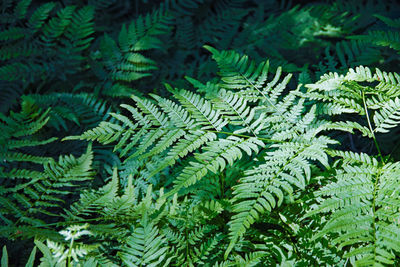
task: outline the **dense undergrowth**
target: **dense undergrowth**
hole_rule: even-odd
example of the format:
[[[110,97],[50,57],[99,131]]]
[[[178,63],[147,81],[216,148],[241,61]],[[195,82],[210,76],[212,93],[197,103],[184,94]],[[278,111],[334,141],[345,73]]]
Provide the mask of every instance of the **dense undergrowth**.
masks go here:
[[[1,266],[160,266],[400,266],[400,78],[399,73],[400,33],[400,5],[393,1],[291,1],[217,0],[55,1],[3,0],[0,4],[0,240],[2,246]]]

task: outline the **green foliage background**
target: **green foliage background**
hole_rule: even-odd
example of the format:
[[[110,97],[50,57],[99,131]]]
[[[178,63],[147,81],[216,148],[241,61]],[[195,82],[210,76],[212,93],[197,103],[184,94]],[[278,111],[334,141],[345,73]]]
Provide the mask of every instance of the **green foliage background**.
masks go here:
[[[398,266],[400,254],[400,77],[397,73],[400,59],[400,5],[394,1],[325,1],[187,0],[55,1],[3,0],[0,4],[0,240],[2,246],[1,266],[341,266]]]

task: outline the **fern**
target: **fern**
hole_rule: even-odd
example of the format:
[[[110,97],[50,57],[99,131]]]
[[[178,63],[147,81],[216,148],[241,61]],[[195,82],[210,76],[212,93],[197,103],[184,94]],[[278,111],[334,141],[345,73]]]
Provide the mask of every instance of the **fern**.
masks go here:
[[[31,84],[36,84],[36,93],[40,91],[44,84],[50,81],[65,81],[73,75],[86,70],[86,55],[93,40],[94,26],[93,19],[94,15],[92,7],[83,7],[79,9],[74,6],[67,6],[61,9],[56,3],[48,2],[36,8],[31,7],[31,1],[21,1],[15,4],[15,10],[8,10],[0,15],[2,17],[12,16],[12,20],[1,23],[0,32],[0,59],[2,63],[0,70],[0,81],[1,87],[8,88],[0,91],[0,99],[3,113],[9,110],[5,107],[11,107],[15,100],[28,90]]]
[[[293,188],[297,188],[304,189],[310,178],[311,172],[311,167],[310,160],[316,160],[328,166],[326,153],[322,152],[326,149],[329,139],[313,139],[313,144],[302,144],[302,142],[289,144],[276,145],[276,150],[269,152],[265,158],[265,163],[247,172],[245,177],[240,179],[240,184],[234,187],[233,210],[236,213],[232,218],[230,225],[231,242],[226,253],[226,257],[237,241],[253,223],[259,219],[260,215],[271,211],[276,207],[281,205],[287,195],[289,199],[293,199]]]
[[[193,93],[183,90],[173,90],[169,87],[182,106],[180,107],[172,102],[163,99],[159,97],[155,97],[163,111],[157,108],[152,102],[135,97],[132,98],[136,103],[136,107],[121,105],[132,114],[133,120],[123,115],[113,114],[118,123],[104,122],[98,127],[85,133],[80,137],[70,137],[66,139],[77,139],[98,140],[104,143],[108,143],[119,140],[116,149],[121,151],[121,155],[132,154],[127,158],[143,155],[152,155],[156,150],[159,154],[169,148],[164,144],[174,144],[168,153],[171,160],[166,161],[172,164],[180,157],[184,157],[189,152],[199,147],[198,141],[200,136],[205,136],[199,140],[215,139],[215,133],[221,132],[230,120],[235,121],[225,114],[223,120],[221,112],[217,107],[212,107],[212,103]],[[195,183],[209,171],[216,172],[224,169],[227,164],[232,165],[235,160],[242,158],[242,150],[250,155],[254,151],[258,151],[258,147],[264,147],[263,140],[255,138],[241,138],[239,133],[237,138],[233,135],[226,138],[219,138],[217,142],[212,142],[204,148],[204,152],[195,157],[196,160],[177,177],[175,189],[171,193]],[[252,124],[260,128],[264,120],[259,114],[248,120],[248,124]],[[120,135],[123,128],[128,130],[124,136]],[[139,142],[140,137],[144,137],[145,141]],[[273,93],[279,95],[280,89]],[[244,102],[240,108],[245,109]],[[277,83],[278,75],[273,82]],[[177,129],[174,133],[169,131]],[[264,81],[259,79],[260,84]],[[274,83],[268,86],[273,87]]]
[[[376,30],[371,30],[365,35],[361,35],[351,36],[350,38],[372,43],[378,46],[386,46],[395,50],[398,52],[400,49],[400,36],[398,31],[392,30],[388,31]],[[394,28],[399,28],[400,24],[398,20],[394,20],[384,16],[376,15],[376,17],[382,21],[387,25]]]
[[[132,114],[133,119],[119,114],[111,114],[118,122],[104,122],[96,128],[76,137],[68,137],[67,140],[76,139],[97,140],[103,143],[118,142],[114,149],[119,150],[122,156],[129,155],[127,160],[136,157],[149,157],[157,153],[167,153],[166,161],[155,170],[160,171],[169,165],[175,164],[177,160],[195,149],[201,149],[189,158],[189,163],[178,172],[173,182],[173,189],[167,193],[165,197],[178,193],[183,189],[195,184],[209,173],[219,173],[243,158],[245,153],[251,157],[262,149],[268,149],[267,156],[263,159],[265,163],[249,171],[238,186],[234,187],[234,204],[233,211],[238,214],[233,217],[231,223],[231,243],[227,251],[226,256],[237,241],[260,215],[281,204],[285,195],[291,195],[295,188],[304,189],[310,176],[313,161],[328,165],[326,155],[323,151],[334,142],[328,138],[316,136],[324,129],[324,123],[315,123],[315,108],[311,109],[301,118],[305,109],[303,100],[298,100],[293,93],[281,98],[282,90],[289,81],[290,75],[278,84],[280,72],[276,73],[275,78],[266,84],[268,64],[262,63],[256,69],[253,62],[248,63],[247,58],[242,57],[243,67],[227,71],[225,66],[235,66],[238,57],[216,57],[218,61],[224,59],[226,63],[221,68],[221,82],[242,90],[236,93],[222,91],[218,99],[210,102],[191,92],[169,88],[182,106],[155,96],[159,108],[148,100],[132,97],[137,106],[121,105]],[[250,107],[247,101],[249,91],[253,93],[250,97],[252,103],[258,99],[260,106]],[[262,187],[259,183],[260,175],[270,177]],[[235,129],[232,133],[223,130],[231,128]],[[279,185],[271,186],[272,180],[275,184],[279,181]],[[257,190],[249,194],[250,188]],[[253,138],[245,134],[254,134]],[[158,174],[154,171],[151,176]]]
[[[394,1],[347,1],[302,3],[242,0],[88,1],[66,0],[62,2],[5,0],[0,3],[0,218],[0,243],[4,243],[2,265],[81,266],[326,266],[399,266],[398,191],[399,161],[400,75],[382,70],[396,70],[398,58],[398,21],[394,16],[400,8]]]
[[[168,249],[166,238],[158,234],[158,230],[151,225],[144,222],[142,227],[139,227],[134,230],[131,237],[128,237],[127,241],[127,245],[123,248],[119,255],[124,263],[129,266],[138,266],[142,265],[151,266],[167,266],[171,259],[165,261],[165,256]]]
[[[360,161],[349,155],[343,156],[343,161],[347,162],[337,172],[335,178],[336,182],[329,184],[316,193],[316,196],[323,196],[328,198],[317,206],[308,216],[317,213],[328,213],[335,210],[334,215],[330,217],[328,222],[314,238],[333,233],[333,244],[337,245],[339,250],[344,249],[346,252],[344,257],[349,258],[357,265],[388,264],[394,264],[395,252],[399,252],[397,237],[399,232],[397,206],[398,198],[396,186],[399,168],[398,163],[390,163],[382,166],[376,159],[363,155]]]
[[[161,205],[154,205],[152,202],[152,191],[151,187],[148,188],[146,196],[139,201],[132,184],[132,176],[130,176],[127,187],[122,195],[118,195],[119,183],[119,179],[115,168],[114,173],[111,181],[99,190],[82,192],[80,201],[73,205],[68,213],[68,218],[84,222],[88,216],[97,215],[96,220],[92,222],[89,228],[97,240],[108,243],[108,246],[114,246],[118,253],[117,260],[110,257],[108,259],[101,259],[101,250],[93,251],[93,254],[104,263],[110,260],[136,266],[143,264],[148,265],[167,264],[172,258],[166,257],[168,250],[166,238],[162,235],[154,224],[157,220],[150,221],[150,216],[164,209]],[[168,208],[163,212],[158,216],[165,216],[168,212]],[[130,227],[135,224],[135,228]],[[117,226],[118,230],[114,229]]]
[[[127,27],[124,25],[118,36],[118,43],[114,41],[111,37],[105,35],[100,44],[100,58],[94,54],[94,57],[99,59],[101,63],[99,67],[104,68],[99,75],[104,76],[104,72],[108,73],[108,78],[103,82],[107,84],[107,87],[103,89],[103,93],[115,96],[130,96],[132,92],[128,85],[131,82],[150,75],[150,71],[157,69],[155,62],[139,53],[149,49],[162,48],[161,42],[156,36],[165,33],[168,29],[169,18],[168,14],[156,10],[153,14],[138,18]],[[99,77],[103,79],[106,77]]]
[[[331,114],[332,110],[335,110],[333,114],[358,113],[372,118],[370,123],[374,122],[374,125],[369,125],[371,132],[367,127],[355,122],[345,122],[345,124],[333,123],[342,129],[346,128],[350,131],[357,130],[361,131],[364,135],[375,133],[386,133],[391,128],[395,127],[398,123],[397,112],[398,94],[397,90],[400,76],[397,74],[382,72],[378,69],[373,74],[369,68],[361,66],[354,69],[350,69],[346,75],[339,75],[336,73],[331,73],[322,77],[318,83],[307,85],[310,89],[307,95],[312,99],[317,99],[324,103],[320,105],[319,110],[323,113]],[[375,87],[358,85],[362,82],[369,82],[367,83],[379,82]],[[369,111],[373,112],[370,116]]]
[[[50,113],[49,111],[50,118],[48,124],[60,131],[62,127],[66,131],[69,129],[68,122],[72,122],[76,125],[84,125],[87,127],[92,127],[97,125],[101,120],[106,118],[110,109],[104,101],[99,100],[95,97],[91,95],[83,93],[82,94],[60,93],[56,93],[52,94],[43,95],[33,94],[21,97],[24,99],[30,99],[39,107],[43,109],[50,108]]]
[[[23,101],[21,113],[11,113],[8,118],[1,114],[1,126],[3,134],[0,140],[1,146],[0,157],[3,165],[0,167],[1,179],[0,196],[2,205],[1,216],[4,225],[1,229],[2,235],[17,235],[21,233],[25,236],[38,234],[48,234],[46,229],[41,233],[41,229],[52,216],[58,216],[57,212],[65,202],[65,196],[72,193],[69,189],[80,185],[83,186],[85,181],[92,179],[93,173],[91,166],[93,157],[90,146],[85,154],[78,158],[72,156],[60,156],[57,162],[53,158],[37,155],[31,155],[24,152],[27,147],[36,146],[42,146],[54,142],[56,138],[39,140],[35,135],[45,126],[49,119],[47,116],[50,111],[42,112],[29,101]]]
[[[82,56],[85,51],[93,39],[91,36],[93,33],[93,10],[89,7],[85,7],[76,11],[74,6],[69,6],[58,10],[57,16],[50,18],[52,10],[56,9],[56,3],[45,3],[34,11],[26,23],[19,22],[23,27],[16,28],[10,23],[7,28],[3,28],[0,34],[0,40],[2,40],[2,48],[0,51],[0,57],[6,62],[0,69],[0,80],[14,81],[21,80],[24,84],[35,81],[46,76],[51,79],[57,77],[65,80],[68,73],[73,73],[81,69]],[[67,71],[57,73],[58,65],[65,67]],[[17,11],[22,17],[27,11]],[[41,58],[45,50],[46,56],[45,60]],[[26,9],[29,5],[29,1],[27,1],[24,8]],[[62,46],[56,45],[58,42],[62,42]],[[17,71],[17,68],[23,70],[23,72]],[[67,56],[64,52],[69,51]]]
[[[333,156],[338,156],[342,159],[336,164],[337,168],[332,182],[315,193],[319,202],[307,216],[319,213],[329,213],[334,212],[322,229],[314,238],[318,238],[327,234],[332,235],[333,243],[338,246],[338,250],[345,250],[344,257],[348,258],[356,265],[373,265],[394,264],[395,254],[399,250],[396,241],[398,233],[397,219],[397,192],[395,184],[397,183],[398,162],[388,162],[383,156],[375,133],[386,133],[398,125],[397,110],[398,94],[394,88],[398,88],[398,75],[378,70],[373,74],[369,68],[359,67],[354,70],[352,68],[345,76],[332,75],[323,79],[320,83],[309,85],[310,93],[313,97],[318,93],[325,102],[333,102],[344,94],[349,100],[341,105],[341,113],[354,113],[365,117],[367,126],[362,128],[359,123],[351,122],[345,122],[346,127],[337,129],[346,131],[361,130],[365,135],[374,140],[378,154],[377,158],[366,154],[339,152],[332,153]],[[363,82],[371,83],[375,81],[379,82],[375,87],[359,84]]]

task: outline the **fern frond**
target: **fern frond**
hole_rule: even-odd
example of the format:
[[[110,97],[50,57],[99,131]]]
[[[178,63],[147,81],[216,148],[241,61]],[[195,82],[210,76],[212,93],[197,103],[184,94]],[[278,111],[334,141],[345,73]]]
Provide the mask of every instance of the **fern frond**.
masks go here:
[[[167,13],[160,11],[156,11],[146,16],[139,16],[136,20],[132,21],[128,28],[123,25],[118,37],[118,43],[106,34],[100,44],[100,63],[104,66],[107,76],[98,78],[112,82],[102,91],[106,94],[114,96],[130,96],[133,92],[131,88],[125,84],[151,75],[151,71],[157,69],[155,62],[139,53],[149,49],[157,49],[163,46],[157,36],[163,34],[168,30],[171,17]]]
[[[206,49],[210,51],[213,55],[213,59],[217,62],[220,70],[219,74],[222,78],[223,84],[221,84],[221,88],[232,89],[240,89],[250,88],[260,90],[264,84],[267,79],[269,68],[269,63],[267,62],[260,63],[259,66],[256,66],[254,60],[249,62],[249,58],[246,56],[241,56],[235,52],[231,51],[224,51],[220,52],[217,50],[209,46],[205,46]]]
[[[175,97],[179,100],[183,107],[185,107],[191,114],[198,124],[202,126],[201,129],[214,129],[217,131],[221,130],[228,122],[221,118],[220,110],[214,110],[211,103],[200,96],[191,92],[183,90],[178,91],[173,91]]]
[[[64,33],[66,28],[70,25],[74,11],[75,11],[76,7],[72,6],[68,6],[63,9],[57,12],[57,17],[53,18],[45,25],[43,30],[43,34],[41,37],[44,41],[50,44],[56,38],[60,36]]]
[[[197,162],[190,162],[190,165],[184,168],[179,176],[174,181],[175,185],[173,190],[169,192],[166,196],[173,195],[183,188],[192,185],[205,176],[209,170],[214,173],[224,170],[227,164],[232,165],[234,161],[239,159],[243,156],[242,149],[250,156],[253,152],[258,153],[259,147],[263,147],[264,143],[256,138],[243,139],[231,136],[226,139],[220,139],[220,140],[211,142],[204,148],[205,152],[195,155]]]
[[[45,20],[47,19],[50,14],[49,13],[55,8],[56,4],[51,2],[49,3],[44,4],[37,9],[35,11],[31,16],[28,22],[28,26],[35,31],[39,30],[42,26],[43,25]]]
[[[132,95],[132,99],[136,102],[137,108],[138,106],[143,113],[143,114],[147,115],[146,117],[150,120],[152,125],[157,126],[166,126],[166,123],[168,119],[163,112],[160,112],[157,107],[148,100],[146,99],[142,99],[138,97]]]
[[[180,139],[176,144],[176,145],[172,147],[163,161],[150,175],[150,177],[154,176],[157,173],[169,166],[174,165],[179,158],[182,158],[201,147],[207,143],[211,141],[216,140],[217,136],[213,132],[193,131],[189,131],[184,138]]]
[[[380,110],[375,113],[373,118],[375,126],[374,132],[386,133],[390,131],[388,130],[395,127],[400,123],[400,99],[398,98],[394,98],[396,99],[391,99],[385,103],[385,104]]]
[[[24,37],[27,32],[28,32],[25,28],[17,27],[11,27],[8,29],[4,30],[0,32],[0,41],[8,41],[17,40]],[[7,53],[2,52],[3,55],[6,54],[7,56]],[[1,56],[4,57],[6,57],[5,56]],[[7,57],[9,57],[8,55]],[[15,52],[15,49],[14,50]]]
[[[48,123],[58,130],[62,126],[66,131],[68,127],[67,122],[71,121],[78,125],[87,125],[87,127],[95,127],[101,121],[107,118],[111,110],[105,101],[102,101],[89,94],[54,93],[45,95],[31,94],[27,96],[23,96],[23,99],[32,99],[36,105],[43,109],[50,108],[50,119]]]
[[[17,17],[21,19],[22,18],[26,15],[27,10],[31,3],[31,0],[21,0],[15,7],[14,12],[17,16]]]
[[[392,264],[394,260],[394,252],[398,253],[400,247],[397,241],[400,230],[398,223],[398,198],[399,192],[394,185],[398,183],[398,174],[400,170],[398,163],[389,163],[383,166],[374,159],[370,159],[365,155],[355,155],[355,160],[345,160],[349,164],[344,164],[336,172],[336,181],[327,185],[317,192],[317,196],[325,196],[320,201],[319,205],[312,210],[308,215],[324,213],[332,213],[328,221],[320,232],[314,236],[315,240],[325,235],[330,235],[334,238],[333,243],[346,251],[345,257],[353,259],[356,265],[375,265]]]
[[[3,205],[2,218],[13,217],[16,219],[14,225],[9,225],[2,227],[1,232],[6,232],[15,226],[23,225],[40,229],[45,222],[43,215],[48,216],[57,216],[56,212],[62,205],[65,201],[65,196],[72,193],[68,189],[78,186],[83,182],[92,179],[93,173],[91,163],[92,165],[93,155],[89,146],[87,153],[76,159],[74,156],[60,157],[58,162],[52,160],[42,163],[44,168],[43,172],[32,171],[28,170],[13,170],[5,174],[5,178],[18,178],[18,181],[11,190],[6,187],[0,187],[0,197],[2,200]],[[30,230],[25,233],[28,234]]]
[[[22,1],[16,6],[18,16],[14,22],[5,24],[5,29],[0,32],[0,40],[1,44],[0,57],[6,61],[0,69],[0,78],[5,81],[10,81],[15,83],[19,80],[22,87],[24,88],[30,83],[34,83],[47,78],[66,80],[67,76],[87,68],[86,64],[82,64],[86,57],[87,51],[93,40],[94,27],[93,18],[94,16],[92,7],[85,7],[78,9],[74,6],[67,6],[61,9],[56,3],[50,2],[42,5],[32,11],[27,9],[30,1]],[[25,16],[30,13],[31,15],[26,24],[25,20]],[[17,28],[13,25],[19,25]]]
[[[169,117],[172,122],[176,127],[190,129],[195,127],[196,126],[195,122],[191,117],[190,113],[185,109],[173,102],[173,101],[166,99],[160,97],[155,95],[150,95],[158,101],[158,103],[165,113],[168,113]]]
[[[243,236],[248,228],[255,222],[265,213],[271,212],[273,208],[281,205],[286,194],[291,200],[294,188],[304,188],[307,181],[311,176],[312,161],[316,161],[328,166],[327,157],[324,151],[327,147],[328,141],[322,138],[315,138],[311,143],[305,142],[294,142],[271,145],[276,150],[268,152],[265,158],[265,163],[246,172],[246,176],[240,179],[240,183],[234,187],[233,210],[236,214],[232,218],[230,222],[230,235],[231,241],[225,253],[226,259],[239,238]]]
[[[348,41],[343,41],[336,44],[335,50],[341,66],[344,68],[355,67],[361,65],[370,65],[379,61],[382,60],[382,56],[378,49],[377,49],[370,44],[361,40],[352,40]]]
[[[172,258],[168,258],[167,254],[169,247],[168,247],[166,238],[161,234],[159,232],[157,228],[150,223],[142,222],[142,225],[134,229],[133,233],[127,240],[127,244],[123,247],[121,252],[119,252],[119,256],[126,265],[131,266],[138,266],[142,265],[151,266],[161,266],[159,265],[167,266],[171,259]]]
[[[78,219],[81,216],[88,216],[92,212],[99,208],[105,203],[111,203],[117,197],[117,193],[119,184],[119,180],[118,178],[116,169],[114,169],[112,180],[100,189],[96,191],[86,191],[81,194],[79,202],[77,202],[72,205],[67,213],[70,217]]]
[[[399,111],[399,92],[400,76],[395,73],[389,73],[383,72],[378,69],[374,73],[368,68],[361,66],[354,69],[349,69],[346,75],[340,76],[335,73],[321,77],[321,80],[315,84],[306,85],[310,89],[305,95],[311,99],[326,102],[319,107],[319,112],[327,114],[357,113],[363,115],[371,116],[374,123],[373,129],[369,129],[357,122],[352,121],[340,122],[335,122],[328,127],[346,131],[353,132],[353,130],[359,130],[363,135],[372,137],[373,132],[382,133],[387,133],[392,128],[397,126],[399,122],[398,109]],[[379,82],[374,87],[359,85],[363,82],[370,83]],[[370,109],[373,113],[369,114]]]
[[[379,46],[385,46],[393,49],[397,51],[400,51],[400,34],[396,31],[380,31],[377,30],[373,31],[369,31],[367,35],[352,36],[351,38],[352,38],[363,41],[364,42],[369,42],[375,44]]]
[[[91,36],[94,32],[93,26],[94,26],[93,18],[94,16],[94,11],[91,6],[87,6],[82,8],[73,14],[72,21],[65,34],[66,38],[68,39],[75,51],[81,51],[89,47],[90,43],[94,38]],[[59,19],[63,19],[62,17]],[[63,15],[65,14],[60,14]]]
[[[217,108],[223,110],[223,114],[229,119],[229,123],[233,125],[246,125],[247,131],[251,131],[255,136],[256,134],[258,125],[250,125],[255,115],[254,109],[251,109],[247,104],[247,100],[241,96],[230,91],[220,90],[218,94],[218,98],[216,99],[215,104]]]

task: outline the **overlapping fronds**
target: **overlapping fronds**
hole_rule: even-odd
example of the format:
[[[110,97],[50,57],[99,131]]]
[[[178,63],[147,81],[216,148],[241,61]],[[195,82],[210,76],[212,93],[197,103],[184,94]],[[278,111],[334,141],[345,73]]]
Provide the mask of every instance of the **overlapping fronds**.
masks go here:
[[[400,23],[398,19],[393,19],[380,15],[374,15],[379,19],[389,26],[395,29],[391,30],[371,30],[365,35],[358,35],[352,36],[349,38],[360,40],[367,43],[371,43],[379,46],[388,47],[396,50],[398,54],[400,51],[400,35],[398,30],[400,27]]]
[[[127,28],[124,24],[118,36],[118,43],[106,34],[100,44],[100,53],[99,58],[101,70],[98,71],[99,78],[105,80],[106,87],[103,89],[103,93],[113,96],[130,96],[132,93],[128,83],[150,75],[151,71],[157,69],[155,61],[144,56],[143,52],[150,49],[159,49],[163,46],[157,35],[165,34],[169,28],[169,22],[171,18],[166,12],[156,11],[151,14],[138,18],[130,23]]]
[[[55,3],[46,3],[40,6],[32,12],[29,18],[26,18],[27,11],[31,1],[21,1],[13,12],[18,15],[14,21],[10,21],[2,26],[0,34],[0,59],[4,62],[2,67],[0,67],[0,79],[8,81],[21,81],[25,83],[35,82],[39,79],[46,77],[50,79],[55,78],[59,78],[65,80],[68,74],[71,74],[82,69],[81,63],[83,59],[83,55],[93,40],[93,9],[89,6],[78,9],[73,6],[68,6],[60,9]],[[56,11],[56,15],[52,15],[53,11]],[[23,22],[25,18],[28,22]],[[63,72],[60,71],[62,66]]]
[[[49,120],[49,111],[43,112],[30,102],[25,100],[20,113],[13,113],[7,118],[2,113],[0,127],[2,134],[0,140],[1,147],[0,154],[1,163],[0,168],[0,187],[1,211],[0,215],[3,225],[0,230],[2,236],[15,234],[16,229],[25,229],[20,233],[25,236],[44,235],[48,234],[46,230],[40,231],[46,224],[50,217],[56,217],[66,202],[66,195],[74,195],[71,189],[83,185],[86,181],[91,180],[94,173],[91,167],[93,156],[90,145],[86,153],[77,159],[73,156],[60,156],[57,162],[51,157],[29,154],[24,151],[29,147],[46,145],[53,142],[57,138],[41,139],[37,133],[42,130]]]
[[[312,110],[303,120],[298,119],[304,108],[301,100],[297,102],[294,94],[280,100],[281,93],[291,76],[287,77],[279,84],[279,71],[270,83],[266,83],[268,72],[268,64],[263,64],[257,69],[248,66],[254,66],[254,62],[247,62],[248,58],[242,58],[245,70],[239,69],[233,69],[228,75],[225,66],[221,67],[221,81],[226,83],[231,76],[245,77],[239,83],[245,83],[253,92],[250,97],[258,98],[265,106],[252,107],[247,100],[247,87],[237,93],[222,91],[217,99],[210,101],[190,91],[167,88],[172,92],[178,103],[154,95],[156,102],[133,96],[134,106],[124,104],[120,106],[128,111],[129,116],[112,113],[113,121],[102,122],[99,126],[76,137],[68,137],[67,140],[76,139],[97,140],[105,144],[117,142],[114,149],[119,152],[121,156],[128,156],[128,160],[135,157],[144,159],[159,154],[166,154],[165,161],[151,174],[153,175],[190,153],[200,149],[191,159],[191,163],[183,169],[174,181],[174,189],[169,195],[195,183],[203,177],[210,171],[216,173],[224,170],[227,165],[231,165],[242,158],[244,153],[250,156],[266,146],[264,141],[273,138],[277,140],[287,140],[304,131],[312,121]],[[225,59],[227,65],[234,66],[237,59],[234,57]],[[223,131],[232,126],[236,128],[233,133]],[[257,80],[257,85],[249,84],[246,79]],[[271,117],[264,116],[269,111]],[[238,86],[236,81],[231,87]],[[270,126],[271,130],[264,130]],[[265,83],[266,88],[262,89]],[[250,136],[244,135],[250,133]]]
[[[400,41],[398,32],[400,5],[394,1],[356,0],[326,2],[322,1],[188,0],[87,1],[73,0],[53,1],[5,0],[0,2],[0,241],[4,245],[1,260],[4,266],[12,265],[75,266],[400,266],[399,192],[400,76],[387,70],[396,71],[399,61]],[[15,257],[21,250],[19,245],[31,253]]]
[[[364,154],[340,154],[344,163],[336,171],[335,180],[315,193],[321,202],[307,216],[324,213],[331,213],[329,220],[314,237],[316,239],[322,236],[330,235],[333,243],[340,250],[345,250],[344,258],[349,258],[353,264],[362,266],[394,264],[395,253],[400,252],[398,240],[400,231],[398,219],[399,214],[398,210],[399,194],[397,187],[400,168],[398,162],[381,165],[376,159]]]
[[[320,101],[318,108],[319,113],[331,115],[335,114],[359,114],[368,118],[363,121],[344,121],[331,123],[331,127],[346,131],[352,132],[356,130],[360,131],[363,135],[372,137],[373,133],[387,133],[390,129],[395,127],[400,123],[399,110],[399,102],[400,76],[395,73],[382,72],[377,68],[374,74],[368,67],[361,66],[354,69],[350,69],[345,75],[340,75],[336,73],[325,74],[317,83],[306,85],[310,89],[307,93],[307,97]],[[361,83],[367,83],[366,85]]]

